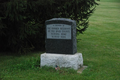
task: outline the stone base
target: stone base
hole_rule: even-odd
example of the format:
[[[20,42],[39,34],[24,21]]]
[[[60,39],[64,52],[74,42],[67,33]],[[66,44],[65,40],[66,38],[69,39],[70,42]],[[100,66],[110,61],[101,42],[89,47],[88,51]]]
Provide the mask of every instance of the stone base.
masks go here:
[[[83,66],[83,61],[82,54],[81,53],[77,53],[73,55],[70,55],[66,54],[68,55],[64,54],[55,54],[51,53],[53,54],[48,53],[44,53],[42,54],[41,55],[41,59],[40,57],[41,61],[41,64],[40,62],[41,67],[44,66],[48,66],[55,67],[55,65],[57,65],[61,68],[62,67],[68,68],[72,68],[76,70],[77,70]]]

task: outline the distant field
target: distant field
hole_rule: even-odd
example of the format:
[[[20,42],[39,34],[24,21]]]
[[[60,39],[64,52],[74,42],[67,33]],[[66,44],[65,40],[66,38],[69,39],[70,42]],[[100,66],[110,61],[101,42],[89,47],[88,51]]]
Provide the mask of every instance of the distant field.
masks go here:
[[[98,2],[100,4],[96,9],[95,13],[90,17],[89,22],[89,28],[83,33],[85,34],[81,34],[76,38],[78,39],[82,39],[77,42],[77,51],[83,54],[84,64],[84,65],[88,66],[88,68],[84,70],[82,74],[80,74],[76,73],[76,71],[69,69],[61,69],[61,71],[55,71],[54,68],[45,67],[43,68],[39,68],[39,57],[42,52],[36,52],[33,54],[19,56],[1,55],[0,56],[0,80],[120,80],[120,1],[118,0],[100,0],[102,1]]]
[[[120,0],[99,0],[102,2],[120,2]]]

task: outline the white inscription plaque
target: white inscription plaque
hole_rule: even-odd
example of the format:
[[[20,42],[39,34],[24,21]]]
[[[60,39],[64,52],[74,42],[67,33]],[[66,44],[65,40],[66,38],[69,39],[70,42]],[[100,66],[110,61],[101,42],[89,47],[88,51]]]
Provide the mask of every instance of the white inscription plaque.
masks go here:
[[[71,39],[71,25],[63,24],[49,24],[46,26],[47,38],[48,39]]]

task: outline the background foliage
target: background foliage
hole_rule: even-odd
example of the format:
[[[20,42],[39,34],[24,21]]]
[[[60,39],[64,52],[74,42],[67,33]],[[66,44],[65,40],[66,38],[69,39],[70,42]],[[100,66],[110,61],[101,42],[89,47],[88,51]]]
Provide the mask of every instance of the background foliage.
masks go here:
[[[45,45],[45,25],[44,25],[46,20],[53,18],[61,17],[68,18],[75,20],[76,20],[77,24],[77,29],[79,35],[79,33],[83,33],[83,31],[85,31],[88,26],[88,19],[95,9],[96,5],[99,5],[94,1],[96,0],[0,0],[0,50],[3,51],[12,51],[22,53],[26,53],[26,51],[33,50],[43,50]]]

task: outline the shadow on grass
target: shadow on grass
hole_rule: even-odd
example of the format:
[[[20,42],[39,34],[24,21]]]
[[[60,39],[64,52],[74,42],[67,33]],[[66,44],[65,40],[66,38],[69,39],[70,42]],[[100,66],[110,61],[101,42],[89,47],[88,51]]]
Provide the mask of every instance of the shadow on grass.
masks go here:
[[[25,53],[18,53],[6,51],[2,52],[0,52],[0,56],[14,56],[18,57],[22,56],[33,55],[35,53],[40,53],[38,54],[46,52],[44,51],[46,50],[39,51],[35,50],[37,51],[29,51]]]

